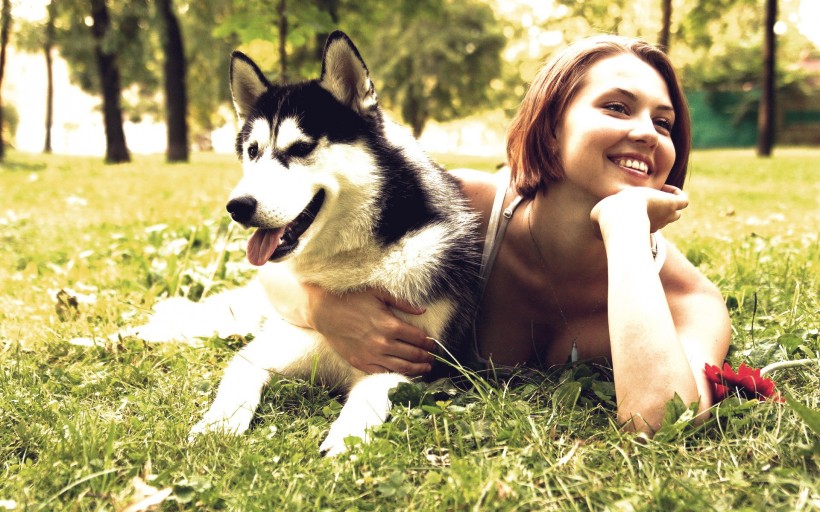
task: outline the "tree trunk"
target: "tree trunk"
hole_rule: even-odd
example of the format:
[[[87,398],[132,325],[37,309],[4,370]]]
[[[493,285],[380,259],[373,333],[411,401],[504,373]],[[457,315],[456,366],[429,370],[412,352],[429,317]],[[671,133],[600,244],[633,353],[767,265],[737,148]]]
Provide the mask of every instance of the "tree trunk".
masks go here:
[[[110,163],[130,162],[130,156],[126,143],[123,125],[122,109],[120,104],[121,90],[120,74],[115,53],[106,50],[104,41],[106,34],[111,27],[110,18],[105,0],[91,0],[91,8],[92,24],[91,29],[94,41],[94,50],[98,66],[103,100],[103,108],[106,142],[106,149],[105,162]]]
[[[281,76],[281,83],[287,83],[288,81],[286,43],[288,30],[288,26],[286,14],[286,0],[280,0],[278,5],[279,27],[279,52]]]
[[[47,5],[48,12],[45,40],[43,48],[46,62],[47,80],[46,103],[45,138],[43,153],[50,154],[52,151],[53,102],[54,89],[53,84],[53,66],[52,51],[55,39],[55,30],[54,19],[56,15],[55,8],[55,2],[53,1]]]
[[[771,156],[774,142],[775,92],[775,54],[776,44],[774,30],[777,14],[777,0],[766,0],[766,10],[764,28],[763,62],[761,94],[758,117],[757,155],[761,157]]]
[[[165,59],[164,69],[167,131],[167,145],[166,158],[168,162],[187,162],[189,158],[186,81],[186,64],[182,37],[180,27],[173,9],[172,0],[159,0],[158,5],[165,24],[165,36],[163,40]]]
[[[663,51],[668,53],[670,40],[672,5],[672,0],[662,0],[662,26],[658,38],[658,45]]]
[[[2,11],[0,11],[0,16],[2,17],[0,29],[0,91],[2,91],[2,86],[6,61],[6,54],[11,26],[11,0],[2,0]],[[0,93],[0,161],[5,157],[5,142],[3,138],[3,127],[4,123],[2,95]]]

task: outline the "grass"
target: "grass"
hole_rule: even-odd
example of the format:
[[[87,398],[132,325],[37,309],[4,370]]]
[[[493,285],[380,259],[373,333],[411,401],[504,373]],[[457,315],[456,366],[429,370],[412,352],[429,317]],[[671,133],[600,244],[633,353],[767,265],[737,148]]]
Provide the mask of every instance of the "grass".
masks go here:
[[[340,406],[339,398],[311,384],[279,378],[267,392],[252,431],[238,439],[209,436],[188,445],[187,432],[209,403],[225,362],[243,340],[213,338],[199,348],[126,340],[86,349],[66,342],[76,336],[105,335],[144,319],[155,300],[182,293],[194,297],[245,281],[250,274],[241,262],[244,234],[229,227],[222,204],[240,170],[231,156],[195,155],[192,164],[166,165],[160,157],[136,157],[135,164],[104,166],[97,159],[11,154],[0,170],[0,420],[0,510],[124,510],[154,492],[162,510],[815,510],[820,508],[820,439],[810,411],[802,416],[789,404],[728,399],[715,409],[715,418],[698,428],[671,402],[668,426],[651,441],[619,431],[615,424],[609,369],[581,366],[523,373],[509,384],[480,382],[466,391],[446,381],[433,387],[407,389],[412,406],[395,406],[393,420],[379,429],[372,444],[355,447],[349,455],[327,460],[318,456],[318,445]],[[771,160],[757,160],[749,151],[706,151],[694,153],[688,191],[693,202],[683,218],[666,235],[722,289],[732,312],[734,328],[731,362],[761,366],[769,362],[820,356],[818,288],[818,233],[820,226],[820,150],[780,149]],[[816,366],[775,371],[778,387],[815,412],[820,408],[820,372]],[[444,156],[442,163],[493,169],[496,162]]]

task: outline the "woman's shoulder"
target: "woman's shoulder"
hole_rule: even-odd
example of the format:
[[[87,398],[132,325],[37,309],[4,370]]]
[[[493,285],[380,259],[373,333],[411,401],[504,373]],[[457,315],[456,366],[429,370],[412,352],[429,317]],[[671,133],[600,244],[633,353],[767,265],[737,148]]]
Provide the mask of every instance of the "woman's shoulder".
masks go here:
[[[660,276],[668,295],[671,293],[676,295],[705,294],[720,297],[720,292],[716,286],[672,244],[664,240],[663,242],[666,246],[666,254],[664,263],[660,271]]]
[[[488,215],[491,209],[493,201],[499,187],[506,187],[509,183],[509,169],[505,167],[494,173],[465,168],[461,168],[450,170],[451,174],[459,180],[463,192],[472,208],[484,215]]]
[[[732,333],[730,317],[720,289],[681,253],[674,246],[670,245],[667,260],[660,274],[668,304],[679,335],[686,343],[697,347],[711,361],[722,360],[728,349]]]

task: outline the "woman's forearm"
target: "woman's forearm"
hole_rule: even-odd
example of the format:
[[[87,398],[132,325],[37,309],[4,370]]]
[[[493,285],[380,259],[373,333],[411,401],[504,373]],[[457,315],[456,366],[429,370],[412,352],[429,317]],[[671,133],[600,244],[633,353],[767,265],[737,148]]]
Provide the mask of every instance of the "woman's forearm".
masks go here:
[[[649,223],[645,218],[631,217],[602,228],[608,260],[608,315],[613,369],[618,407],[618,418],[627,428],[652,433],[660,427],[666,402],[678,394],[686,404],[699,400],[696,383],[686,354],[680,342],[665,294],[651,254],[649,235]]]
[[[315,284],[301,283],[282,265],[266,265],[260,277],[270,301],[279,314],[290,323],[315,330],[323,335],[327,343],[349,363],[356,368],[368,373],[391,371],[409,375],[419,375],[430,371],[431,356],[429,352],[435,349],[435,343],[427,337],[424,331],[397,318],[393,312],[393,308],[408,314],[419,315],[425,310],[394,298],[385,292],[375,289],[367,289],[340,295],[332,293]]]

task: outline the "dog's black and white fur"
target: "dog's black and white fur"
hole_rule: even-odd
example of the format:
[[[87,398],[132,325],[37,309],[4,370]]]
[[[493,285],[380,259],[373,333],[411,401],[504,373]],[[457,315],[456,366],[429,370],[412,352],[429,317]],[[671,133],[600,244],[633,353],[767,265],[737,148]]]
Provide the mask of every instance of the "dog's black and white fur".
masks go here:
[[[250,58],[236,51],[232,56],[230,82],[235,108],[242,127],[235,144],[245,172],[226,206],[235,221],[255,230],[248,244],[248,260],[259,267],[265,293],[278,304],[286,303],[300,282],[317,284],[336,294],[372,287],[382,289],[396,297],[427,309],[421,316],[395,313],[459,353],[467,336],[473,311],[480,255],[475,218],[466,205],[456,180],[429,159],[409,133],[386,120],[380,109],[366,65],[347,35],[337,31],[327,39],[320,79],[289,85],[272,85]],[[315,377],[325,384],[348,392],[346,403],[320,448],[323,453],[336,454],[345,451],[344,438],[354,435],[366,440],[368,428],[383,423],[389,412],[388,391],[407,378],[391,373],[368,375],[353,368],[330,348],[317,332],[290,324],[271,312],[254,339],[231,359],[209,411],[192,429],[192,436],[207,431],[241,433],[248,428],[272,372],[289,376]],[[166,320],[154,319],[139,333],[153,339],[227,333],[219,323],[217,309],[230,310],[235,323],[238,306],[228,293],[200,304],[186,304],[187,313],[163,311]],[[267,304],[249,306],[264,312]],[[265,294],[257,293],[256,300],[266,301]]]

